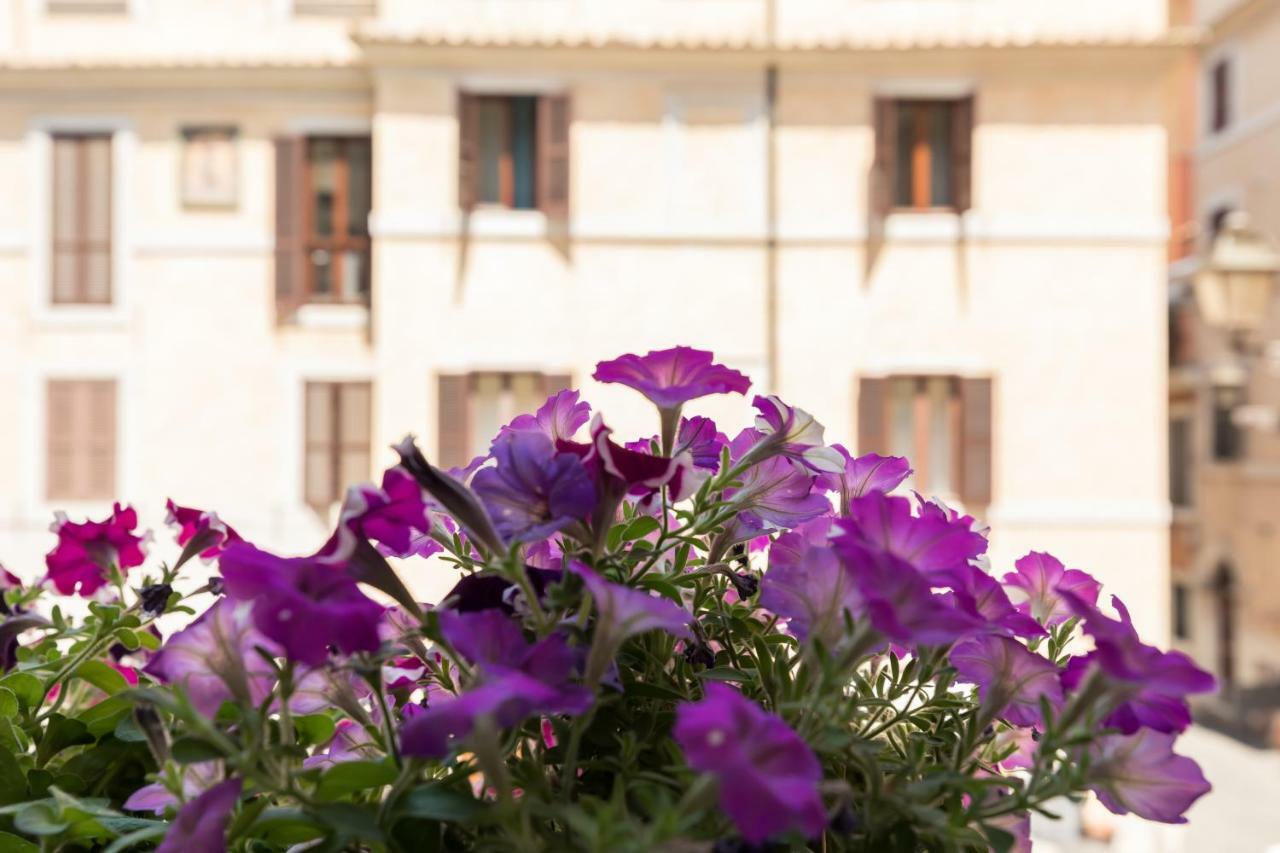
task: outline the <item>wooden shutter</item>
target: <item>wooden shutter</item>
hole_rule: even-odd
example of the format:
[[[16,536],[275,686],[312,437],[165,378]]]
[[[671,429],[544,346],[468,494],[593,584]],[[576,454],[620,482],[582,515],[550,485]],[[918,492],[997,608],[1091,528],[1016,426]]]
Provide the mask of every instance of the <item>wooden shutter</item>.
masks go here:
[[[857,454],[873,452],[888,455],[886,404],[888,381],[882,378],[862,378],[858,385],[857,423],[858,435]]]
[[[365,382],[343,383],[339,388],[337,416],[338,444],[336,498],[342,496],[348,486],[367,481],[371,476],[372,412],[372,384]]]
[[[898,104],[892,98],[875,98],[873,105],[874,159],[871,175],[870,200],[872,215],[881,218],[887,216],[894,205],[897,147]]]
[[[470,377],[465,374],[439,376],[437,390],[437,439],[438,457],[435,464],[444,469],[464,466],[470,461],[469,432],[469,399]]]
[[[968,210],[972,204],[972,142],[974,123],[974,111],[975,101],[973,95],[953,102],[951,127],[952,133],[952,159],[953,199],[956,210],[962,212]]]
[[[337,487],[334,462],[338,437],[336,433],[334,412],[337,404],[337,387],[334,383],[318,382],[308,382],[305,387],[304,440],[304,499],[309,506],[320,509],[327,508],[332,502]]]
[[[46,416],[47,457],[46,462],[46,494],[50,500],[108,500],[115,497],[116,445],[116,383],[112,380],[55,380],[48,382]]]
[[[471,210],[477,203],[479,175],[479,102],[476,96],[459,93],[458,102],[459,142],[458,169],[458,193],[459,207],[465,211]]]
[[[290,322],[297,308],[305,299],[305,192],[306,140],[299,137],[284,137],[275,139],[275,288],[276,320],[279,325]]]
[[[985,378],[963,378],[961,382],[961,430],[960,439],[961,469],[960,496],[967,508],[987,505],[992,501],[993,459],[993,399],[992,380]]]
[[[551,219],[567,220],[570,206],[570,101],[568,95],[549,95],[539,98],[538,102],[536,155],[537,159],[536,182],[539,208]]]
[[[548,374],[544,376],[544,383],[547,395],[550,396],[572,387],[572,377],[568,374]]]
[[[112,143],[109,134],[59,135],[53,138],[52,273],[52,302],[57,303],[109,304],[111,300],[112,232]]]

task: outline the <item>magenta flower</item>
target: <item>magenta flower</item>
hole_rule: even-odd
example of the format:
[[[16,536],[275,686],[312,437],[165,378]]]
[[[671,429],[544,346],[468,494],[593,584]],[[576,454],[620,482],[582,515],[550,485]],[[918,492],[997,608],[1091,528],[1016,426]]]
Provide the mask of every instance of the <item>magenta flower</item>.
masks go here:
[[[578,430],[590,420],[591,406],[584,401],[579,401],[580,393],[576,390],[563,390],[552,396],[532,415],[526,414],[518,416],[500,430],[499,437],[513,433],[534,432],[544,435],[554,443],[563,440],[571,440]]]
[[[913,514],[911,501],[904,497],[895,497],[873,491],[850,501],[847,515],[854,523],[845,529],[874,547],[891,552],[934,580],[968,566],[971,561],[986,551],[988,542],[983,536],[973,531],[967,518],[952,518],[934,504],[922,503],[920,515]]]
[[[1060,593],[1067,591],[1089,606],[1095,605],[1101,588],[1100,584],[1085,572],[1074,569],[1066,569],[1058,559],[1047,553],[1032,551],[1015,562],[1016,572],[1006,573],[1002,583],[1008,588],[1015,590],[1022,600],[1018,604],[1019,610],[1030,615],[1044,625],[1057,625],[1066,621],[1073,615],[1070,607],[1064,602]]]
[[[404,468],[397,466],[385,470],[380,488],[371,483],[349,487],[342,506],[336,530],[316,555],[325,562],[344,563],[351,559],[362,539],[377,543],[380,551],[385,555],[403,558],[414,555],[427,556],[443,549],[430,536],[433,526],[428,498],[418,483]]]
[[[1001,584],[981,569],[972,565],[966,565],[947,573],[945,581],[950,588],[957,607],[986,622],[990,630],[999,633],[1031,638],[1047,635],[1047,631],[1033,618],[1013,605]]]
[[[1173,753],[1174,735],[1143,729],[1131,735],[1104,735],[1092,746],[1089,770],[1090,787],[1109,810],[1117,814],[1133,813],[1145,819],[1167,823],[1186,823],[1184,814],[1196,800],[1212,789],[1195,760]]]
[[[243,540],[241,536],[231,527],[223,522],[215,512],[179,506],[170,498],[166,503],[166,525],[177,529],[177,544],[184,549],[199,549],[199,557],[203,560],[207,561],[217,557],[228,543]]]
[[[831,445],[844,459],[843,469],[838,473],[827,473],[819,477],[819,486],[825,490],[838,491],[840,496],[841,514],[847,514],[850,501],[872,491],[889,493],[913,473],[908,461],[905,457],[885,457],[872,453],[854,458],[842,445]]]
[[[672,457],[680,457],[686,454],[690,456],[695,467],[714,472],[719,468],[721,450],[729,443],[727,437],[718,432],[715,424],[711,419],[700,416],[681,419],[672,452]],[[641,453],[652,455],[652,448],[660,442],[657,436],[630,442],[625,445],[626,449]]]
[[[1073,614],[1082,618],[1085,632],[1094,637],[1094,651],[1070,659],[1062,675],[1063,687],[1074,690],[1094,671],[1106,684],[1115,707],[1102,723],[1129,735],[1144,727],[1167,733],[1180,732],[1190,724],[1191,716],[1185,697],[1190,694],[1213,691],[1216,680],[1181,652],[1165,652],[1141,642],[1123,603],[1113,595],[1112,602],[1120,618],[1114,621],[1069,591],[1059,593]]]
[[[1054,708],[1062,702],[1062,690],[1059,680],[1059,670],[1051,661],[1029,650],[1018,641],[1000,636],[989,635],[960,642],[950,651],[950,661],[961,680],[977,685],[983,709],[992,717],[998,716],[1015,726],[1033,726],[1041,723],[1040,700],[1047,699]]]
[[[613,360],[599,363],[593,376],[598,382],[623,384],[640,392],[662,410],[677,410],[687,402],[707,395],[729,393],[745,393],[750,386],[749,379],[743,373],[713,362],[713,353],[681,346],[670,349],[650,352],[644,356],[628,354]]]
[[[781,718],[767,712],[730,686],[712,682],[705,685],[705,698],[698,702],[678,704],[673,734],[692,769],[714,775],[719,785],[719,803],[749,844],[759,844],[770,838],[795,829],[808,839],[820,835],[826,827],[826,813],[819,790],[823,770],[812,750]]]
[[[761,451],[765,448],[793,459],[813,471],[819,473],[839,473],[844,469],[845,457],[837,448],[826,446],[824,436],[824,428],[813,415],[799,408],[790,406],[775,396],[755,396],[753,404],[760,414],[756,417],[755,428],[762,437]]]
[[[235,543],[227,548],[221,559],[221,569],[227,593],[231,598],[253,602],[253,623],[264,635],[280,644],[290,659],[317,667],[328,660],[330,645],[346,654],[379,649],[378,627],[384,608],[362,594],[355,581],[342,572],[313,558],[281,558],[243,543]]]
[[[150,534],[140,536],[134,533],[137,523],[136,510],[116,503],[110,518],[100,521],[70,522],[64,513],[57,513],[51,529],[58,537],[57,545],[46,557],[47,577],[61,594],[78,594],[88,598],[107,582],[108,574],[113,567],[123,573],[127,569],[141,565],[145,559],[144,545]]]
[[[864,602],[854,576],[840,560],[829,542],[832,518],[816,518],[779,537],[770,548],[768,569],[761,580],[760,606],[787,620],[788,631],[802,641],[815,636],[829,649],[835,648],[845,634],[845,614],[861,614]]]
[[[547,537],[577,520],[588,518],[596,503],[597,491],[580,457],[570,452],[557,452],[550,438],[537,432],[513,432],[498,437],[491,447],[497,466],[483,468],[473,477],[472,488],[484,504],[499,534],[509,541],[536,541]]]
[[[740,487],[725,490],[725,494],[740,510],[739,520],[744,533],[752,534],[768,525],[775,528],[788,529],[830,511],[830,504],[826,497],[815,490],[816,478],[804,467],[783,456],[772,456],[752,466],[742,475]],[[737,462],[759,442],[760,433],[752,429],[745,429],[730,444],[731,457]]]
[[[226,830],[232,813],[240,798],[243,783],[238,779],[231,779],[213,786],[181,808],[155,853],[216,853],[226,850]]]

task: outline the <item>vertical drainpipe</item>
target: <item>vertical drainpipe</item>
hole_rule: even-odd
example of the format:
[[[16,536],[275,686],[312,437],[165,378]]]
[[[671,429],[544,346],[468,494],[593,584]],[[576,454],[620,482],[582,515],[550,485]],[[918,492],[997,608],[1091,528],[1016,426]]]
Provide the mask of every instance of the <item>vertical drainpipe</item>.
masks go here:
[[[765,341],[768,388],[773,393],[780,393],[779,341],[778,314],[779,307],[778,290],[777,188],[776,136],[776,115],[778,92],[778,69],[774,51],[776,43],[776,0],[765,0],[765,22],[767,59],[764,82],[764,105],[766,121],[765,192]]]

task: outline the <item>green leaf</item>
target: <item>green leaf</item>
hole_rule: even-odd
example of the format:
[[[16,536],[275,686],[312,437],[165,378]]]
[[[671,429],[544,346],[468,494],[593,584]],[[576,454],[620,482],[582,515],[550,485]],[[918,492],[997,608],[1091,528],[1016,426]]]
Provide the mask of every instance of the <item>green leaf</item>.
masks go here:
[[[382,834],[379,828],[376,812],[372,809],[350,803],[328,803],[312,812],[313,817],[348,839],[357,839],[373,842],[381,842]]]
[[[55,835],[64,831],[70,826],[70,822],[63,817],[58,809],[51,803],[47,801],[42,801],[29,804],[16,814],[14,818],[14,824],[16,828],[27,834],[39,836]]]
[[[43,766],[58,753],[72,746],[91,743],[96,739],[90,734],[85,723],[77,719],[70,719],[56,713],[50,715],[45,731],[37,750],[37,766]]]
[[[640,539],[660,529],[660,523],[655,517],[645,515],[636,517],[626,525],[621,535],[621,541],[632,541]]]
[[[96,737],[112,732],[121,718],[127,715],[131,708],[131,703],[126,697],[117,695],[101,701],[80,714],[76,719],[85,724],[90,734]]]
[[[142,647],[152,651],[159,649],[161,645],[161,639],[147,630],[140,630],[135,632],[135,636]]]
[[[0,804],[6,805],[21,802],[27,798],[28,794],[27,780],[15,756],[6,750],[0,750]]]
[[[6,687],[0,687],[0,717],[8,719],[14,718],[18,715],[20,708],[17,696],[12,690]]]
[[[31,842],[16,835],[5,832],[0,832],[0,853],[38,853],[39,847]]]
[[[707,680],[726,682],[733,682],[744,683],[751,680],[750,676],[730,667],[715,667],[697,673],[697,677]]]
[[[328,800],[337,799],[353,792],[391,784],[395,779],[397,771],[394,765],[385,761],[351,761],[337,764],[323,774],[317,787],[317,797]]]
[[[428,786],[414,789],[397,802],[394,812],[397,819],[412,818],[441,821],[458,822],[469,820],[485,807],[471,796],[460,791],[439,786]]]
[[[174,760],[182,764],[196,763],[218,759],[224,757],[216,747],[206,741],[191,737],[183,737],[174,742],[171,749],[171,754]]]
[[[114,728],[113,733],[116,738],[122,741],[129,742],[146,742],[146,736],[130,714],[125,714],[119,719]]]
[[[321,713],[301,716],[294,718],[294,728],[299,741],[305,745],[316,745],[328,742],[333,736],[336,726],[335,722],[329,715]]]
[[[159,823],[158,825],[141,828],[119,837],[104,849],[103,853],[120,853],[142,842],[163,837],[167,832],[169,827],[167,823]],[[6,853],[1,848],[0,853]]]
[[[73,675],[88,682],[109,695],[117,693],[129,687],[128,683],[122,674],[106,663],[98,660],[88,660],[78,666]]]
[[[0,679],[0,686],[6,687],[14,693],[24,708],[35,708],[39,706],[44,697],[43,683],[37,678],[29,673],[19,672],[14,672]]]
[[[289,846],[316,839],[323,835],[324,831],[315,820],[299,809],[293,808],[270,808],[265,810],[251,826],[249,832],[253,837],[283,846]]]
[[[983,830],[989,845],[993,853],[1009,853],[1013,848],[1016,838],[1011,832],[991,825],[984,825]]]
[[[114,633],[116,640],[128,650],[133,651],[137,650],[141,644],[138,634],[134,630],[127,628],[118,628]]]

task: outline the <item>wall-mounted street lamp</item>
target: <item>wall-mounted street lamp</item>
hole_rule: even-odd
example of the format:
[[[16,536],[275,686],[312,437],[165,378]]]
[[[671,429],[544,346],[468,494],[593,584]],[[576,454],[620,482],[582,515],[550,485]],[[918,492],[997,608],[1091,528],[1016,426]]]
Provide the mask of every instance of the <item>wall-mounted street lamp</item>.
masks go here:
[[[1233,211],[1224,218],[1223,225],[1213,242],[1209,255],[1195,280],[1196,300],[1203,318],[1212,327],[1226,334],[1237,352],[1245,354],[1253,338],[1268,317],[1273,297],[1274,284],[1280,271],[1280,255],[1266,237],[1251,227],[1247,214],[1242,211]]]

